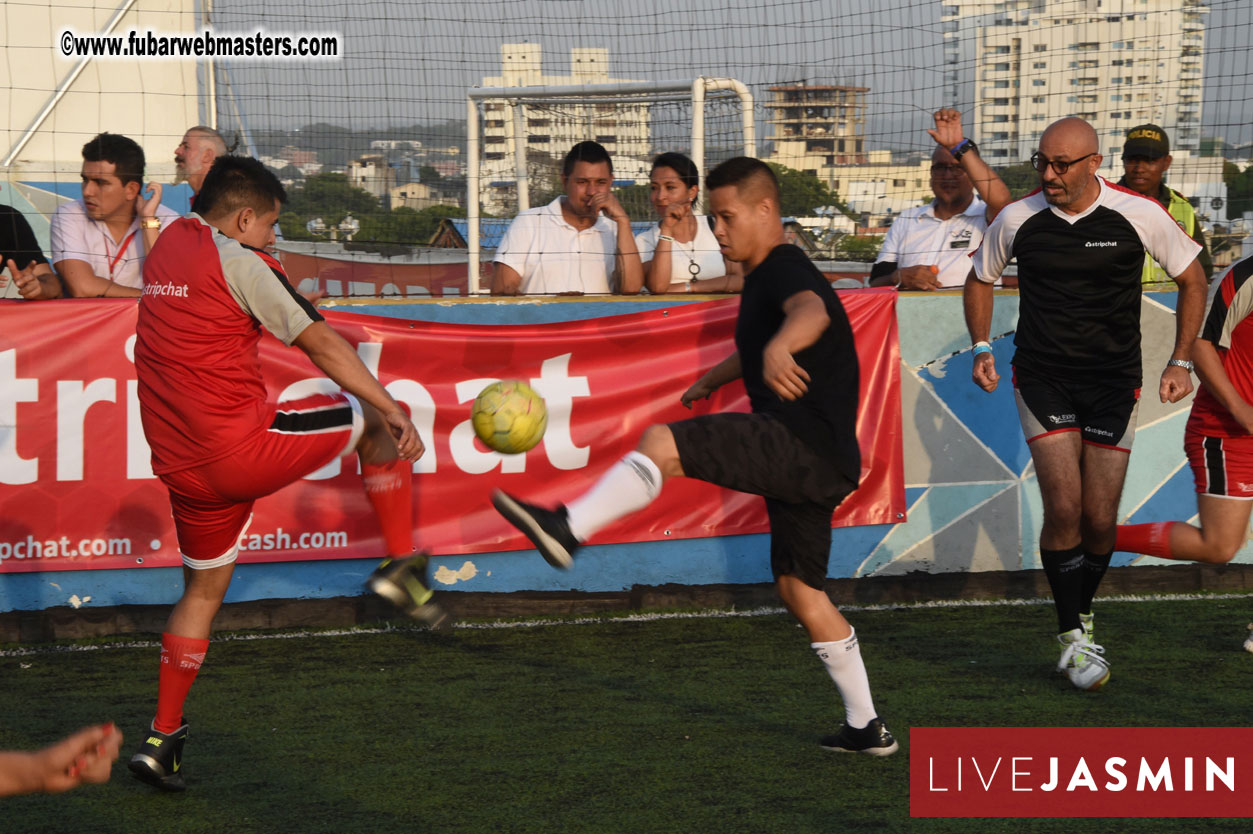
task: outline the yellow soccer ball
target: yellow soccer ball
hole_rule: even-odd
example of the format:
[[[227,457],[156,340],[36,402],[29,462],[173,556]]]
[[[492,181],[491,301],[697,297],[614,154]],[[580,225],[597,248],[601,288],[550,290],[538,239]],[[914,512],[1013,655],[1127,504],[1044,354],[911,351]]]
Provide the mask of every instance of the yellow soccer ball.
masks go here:
[[[518,380],[504,380],[489,385],[480,392],[472,406],[472,425],[477,436],[493,450],[506,454],[517,454],[525,452],[536,446],[542,438],[547,426],[547,411],[544,399],[528,385]]]

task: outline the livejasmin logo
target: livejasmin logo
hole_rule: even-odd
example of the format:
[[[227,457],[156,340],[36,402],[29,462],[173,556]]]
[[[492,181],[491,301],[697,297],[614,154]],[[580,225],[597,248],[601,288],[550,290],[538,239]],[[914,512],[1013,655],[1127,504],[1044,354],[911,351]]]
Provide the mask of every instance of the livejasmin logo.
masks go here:
[[[921,728],[910,731],[910,815],[924,817],[1253,817],[1253,794],[1248,775],[1253,769],[1253,728],[1173,728],[1151,727],[1107,728]]]

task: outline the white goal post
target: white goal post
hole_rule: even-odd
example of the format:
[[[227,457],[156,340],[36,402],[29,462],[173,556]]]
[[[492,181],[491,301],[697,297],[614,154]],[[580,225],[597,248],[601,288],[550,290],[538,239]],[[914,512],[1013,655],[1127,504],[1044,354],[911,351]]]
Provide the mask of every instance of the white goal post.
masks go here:
[[[744,156],[757,156],[752,94],[744,83],[732,78],[698,77],[692,81],[646,82],[629,82],[554,86],[550,85],[473,88],[467,94],[467,162],[468,296],[480,294],[480,267],[481,245],[480,224],[481,154],[479,106],[485,100],[503,100],[511,106],[514,131],[513,153],[515,162],[519,212],[529,207],[529,187],[527,167],[527,143],[517,139],[526,136],[524,110],[525,106],[575,100],[581,104],[610,103],[655,103],[667,101],[690,101],[692,106],[691,157],[702,175],[701,188],[704,195],[705,153],[705,106],[707,99],[714,97],[738,98],[740,105]]]

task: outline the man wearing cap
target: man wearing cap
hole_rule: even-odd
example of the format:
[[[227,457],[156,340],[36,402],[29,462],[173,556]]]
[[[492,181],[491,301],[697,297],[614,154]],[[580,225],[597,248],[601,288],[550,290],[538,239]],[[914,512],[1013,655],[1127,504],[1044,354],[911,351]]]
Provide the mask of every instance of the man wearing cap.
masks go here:
[[[1167,133],[1155,124],[1143,124],[1127,131],[1122,157],[1125,174],[1118,184],[1155,200],[1166,208],[1181,226],[1202,248],[1197,259],[1208,281],[1212,276],[1213,264],[1199,220],[1192,205],[1183,195],[1164,184],[1164,177],[1172,162]],[[1171,280],[1159,264],[1146,255],[1141,283],[1159,283]]]
[[[932,155],[930,182],[935,198],[931,203],[902,212],[889,229],[870,275],[870,286],[894,286],[901,290],[930,290],[962,287],[971,268],[969,255],[978,248],[988,225],[1010,200],[1010,192],[998,175],[982,160],[974,143],[964,137],[960,111],[945,108],[934,113],[935,129],[927,131],[937,144]]]

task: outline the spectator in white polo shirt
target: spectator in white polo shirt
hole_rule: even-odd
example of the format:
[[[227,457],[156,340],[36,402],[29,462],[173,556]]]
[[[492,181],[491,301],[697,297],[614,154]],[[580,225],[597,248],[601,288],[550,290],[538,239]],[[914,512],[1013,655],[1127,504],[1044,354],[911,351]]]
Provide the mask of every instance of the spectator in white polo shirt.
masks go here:
[[[963,136],[961,113],[945,107],[934,114],[935,128],[927,131],[938,145],[933,153],[930,178],[934,199],[930,204],[902,212],[890,227],[870,276],[870,286],[895,286],[901,290],[930,290],[963,287],[971,268],[970,254],[978,248],[988,225],[1010,200],[1009,190],[993,170],[982,160],[974,143]]]
[[[160,204],[162,187],[157,183],[149,183],[150,196],[145,196],[143,182],[145,159],[142,148],[130,138],[105,132],[98,135],[82,147],[82,199],[61,204],[54,214],[50,226],[52,262],[73,297],[140,297],[142,284],[142,266],[145,254],[153,245],[162,226],[178,218],[178,213]]]
[[[491,289],[492,295],[638,293],[643,285],[643,270],[628,216],[612,192],[612,161],[603,146],[591,140],[577,143],[565,157],[562,172],[563,195],[547,205],[521,212],[513,220],[497,248]]]

